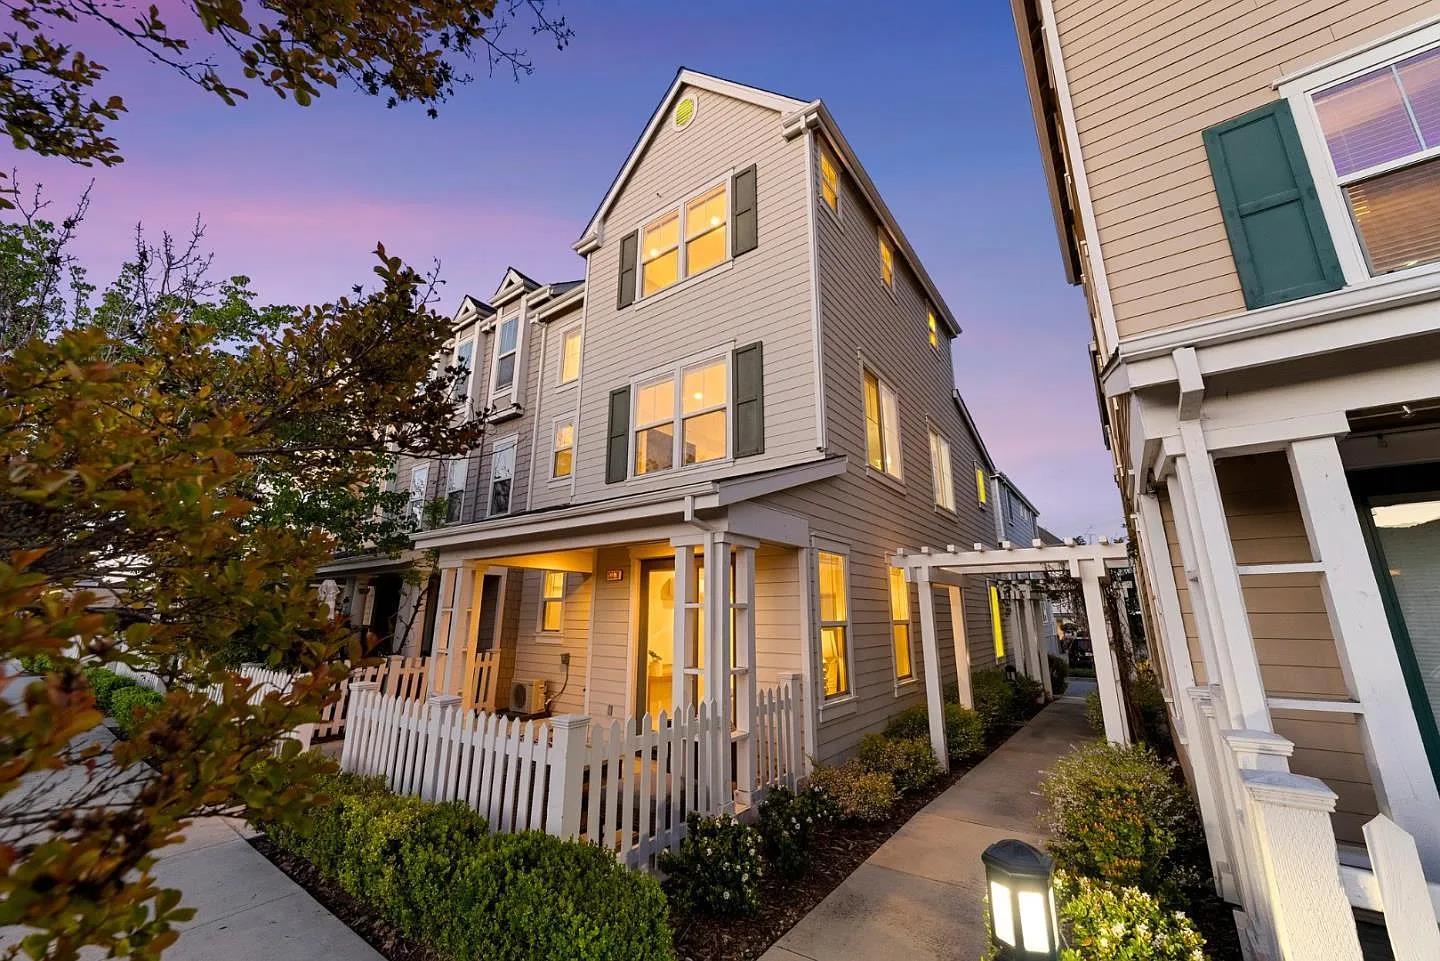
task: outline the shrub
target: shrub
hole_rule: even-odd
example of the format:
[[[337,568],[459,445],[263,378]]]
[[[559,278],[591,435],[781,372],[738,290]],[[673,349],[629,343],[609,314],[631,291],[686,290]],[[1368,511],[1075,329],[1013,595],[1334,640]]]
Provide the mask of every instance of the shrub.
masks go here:
[[[1103,736],[1105,732],[1103,709],[1100,695],[1098,691],[1092,691],[1086,696],[1084,712],[1086,721],[1092,732],[1099,736]]]
[[[1018,674],[1010,681],[1015,690],[1015,699],[1017,712],[1023,717],[1034,713],[1039,707],[1044,695],[1044,689],[1042,683],[1023,674]]]
[[[37,654],[19,658],[21,669],[24,673],[34,675],[46,675],[53,669],[53,661],[47,654]]]
[[[1158,677],[1143,662],[1137,666],[1136,676],[1131,685],[1131,695],[1140,716],[1142,738],[1162,753],[1169,754],[1173,747],[1167,707]]]
[[[1052,694],[1057,698],[1063,695],[1068,686],[1069,664],[1065,657],[1053,654],[1048,654],[1048,666],[1050,674]]]
[[[884,821],[890,817],[898,796],[893,778],[889,774],[867,771],[856,759],[837,766],[815,764],[811,776],[811,786],[833,800],[842,820],[873,823]]]
[[[663,889],[683,912],[717,916],[754,915],[760,907],[759,884],[763,869],[760,854],[761,834],[731,815],[704,818],[693,812],[687,820],[687,834],[677,850],[662,852],[658,865],[667,875]]]
[[[121,676],[105,668],[93,666],[84,669],[84,673],[90,685],[98,709],[103,713],[109,714],[112,710],[112,699],[115,692],[122,689],[137,686],[133,679]]]
[[[769,792],[759,808],[758,826],[766,859],[776,874],[786,878],[798,878],[808,870],[810,862],[810,848],[816,832],[835,816],[834,805],[827,795],[812,788],[796,794],[783,786]]]
[[[950,700],[944,705],[947,750],[951,761],[958,764],[984,753],[985,748],[983,728],[978,714]],[[922,739],[928,741],[929,735],[928,709],[923,704],[909,709],[891,718],[884,731],[885,736],[895,739]]]
[[[1057,874],[1056,887],[1061,924],[1068,932],[1068,946],[1060,952],[1060,961],[1204,961],[1205,942],[1190,919],[1182,912],[1166,910],[1154,897],[1134,887],[1113,887],[1082,877],[1072,878]]]
[[[884,735],[891,738],[921,738],[929,736],[929,720],[928,707],[924,705],[917,705],[891,717],[883,731]]]
[[[146,688],[133,685],[113,691],[111,697],[111,714],[114,718],[119,736],[127,740],[132,738],[144,722],[146,716],[165,700],[164,695]]]
[[[860,764],[871,772],[889,774],[897,791],[903,795],[932,783],[941,773],[928,736],[921,738],[891,738],[879,733],[870,733],[861,738],[857,757]]]
[[[987,739],[994,739],[1009,732],[1019,719],[1018,706],[1016,702],[1016,690],[1006,677],[1002,669],[997,668],[974,672],[971,679],[974,708],[979,715]]]
[[[1100,743],[1087,745],[1060,759],[1042,783],[1052,837],[1048,844],[1059,868],[1071,873],[1121,885],[1132,885],[1168,901],[1203,884],[1203,840],[1198,830],[1199,817],[1185,788],[1175,779],[1173,767],[1144,745],[1120,746]]]

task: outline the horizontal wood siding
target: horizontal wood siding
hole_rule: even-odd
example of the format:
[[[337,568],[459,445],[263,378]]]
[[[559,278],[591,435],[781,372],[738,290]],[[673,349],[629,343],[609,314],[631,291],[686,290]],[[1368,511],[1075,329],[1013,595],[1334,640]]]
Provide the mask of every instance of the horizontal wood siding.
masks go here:
[[[531,384],[533,388],[532,400],[527,406],[526,420],[534,419],[528,429],[534,439],[533,465],[529,481],[526,509],[535,510],[568,504],[572,500],[572,478],[551,480],[555,419],[568,415],[577,418],[577,435],[580,382],[573,381],[563,386],[559,384],[564,336],[567,331],[578,328],[581,318],[579,305],[541,323],[537,323],[532,331],[533,340]],[[582,372],[585,360],[585,345],[582,337]],[[592,439],[591,443],[600,443],[601,439]],[[581,439],[577,436],[577,453]]]
[[[596,551],[589,672],[590,680],[587,696],[587,713],[596,718],[623,717],[627,715],[630,699],[628,669],[634,629],[630,596],[632,578],[629,550],[622,548],[607,548]],[[604,572],[615,567],[625,571],[621,582],[606,581]]]
[[[562,630],[558,633],[540,632],[540,605],[543,571],[511,569],[511,583],[519,586],[521,600],[519,605],[514,676],[517,682],[539,677],[547,682],[547,696],[554,698],[551,709],[556,714],[584,712],[586,666],[589,644],[590,613],[594,575],[567,573],[562,611]],[[565,668],[559,663],[562,652],[571,655],[567,684]]]
[[[1142,0],[1056,3],[1059,39],[1120,337],[1245,309],[1200,134],[1206,128],[1274,100],[1273,80],[1435,14],[1434,0]]]

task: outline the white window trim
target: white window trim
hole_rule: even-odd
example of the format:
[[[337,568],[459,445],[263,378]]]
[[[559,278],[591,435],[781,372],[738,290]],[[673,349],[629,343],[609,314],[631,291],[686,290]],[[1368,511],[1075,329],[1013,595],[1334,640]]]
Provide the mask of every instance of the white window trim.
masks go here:
[[[505,388],[498,388],[498,368],[502,356],[500,352],[503,325],[511,318],[502,312],[495,317],[492,330],[494,339],[490,364],[490,380],[489,402],[498,414],[503,414],[510,408],[518,407],[519,386],[524,374],[522,367],[527,337],[527,314],[525,302],[521,299],[513,316],[517,324],[514,354],[515,359],[511,383]],[[508,397],[508,402],[503,405],[497,402]]]
[[[953,448],[948,439],[935,422],[927,418],[927,439],[930,443],[932,475],[932,502],[935,510],[951,516],[957,516]],[[937,470],[936,447],[934,442],[937,438],[943,444],[947,462],[946,466],[950,477],[949,487],[950,501],[948,505],[941,502],[939,496],[941,479]]]
[[[689,471],[726,465],[733,462],[734,407],[732,358],[733,347],[728,347],[693,356],[673,365],[652,370],[631,380],[627,466],[627,482],[644,481],[654,477],[666,477]],[[683,446],[683,421],[687,418],[722,408],[718,406],[687,415],[683,413],[681,392],[684,371],[708,365],[722,362],[725,368],[726,400],[723,408],[726,413],[725,454],[721,457],[688,465],[682,464]],[[641,427],[637,415],[640,388],[668,378],[672,378],[674,394],[672,452],[672,465],[669,469],[638,473],[634,467],[637,450],[636,437],[640,430],[665,423],[660,421]]]
[[[567,390],[573,388],[580,381],[580,369],[583,365],[583,351],[584,347],[582,325],[578,320],[559,331],[559,349],[556,373],[557,380],[556,385],[556,390]],[[566,340],[573,335],[580,338],[580,348],[581,354],[575,377],[568,380],[564,379],[564,369]]]
[[[991,482],[992,476],[984,471],[984,466],[977,461],[972,461],[972,478],[976,481],[975,485],[976,503],[978,508],[983,510],[990,506],[994,498],[993,486]],[[985,492],[985,496],[983,500],[980,495],[982,484]]]
[[[469,454],[447,459],[445,463],[445,473],[446,485],[445,498],[447,515],[442,521],[442,525],[457,524],[463,522],[464,515],[466,487],[468,486],[469,474]],[[452,473],[453,465],[461,464],[464,475],[459,489],[460,503],[455,521],[450,520],[448,516],[449,495],[456,490],[452,485]]]
[[[858,699],[854,669],[854,610],[852,554],[847,544],[812,537],[812,565],[811,576],[813,595],[810,599],[815,618],[810,647],[816,666],[815,686],[821,720],[852,714],[857,710]],[[826,622],[822,619],[820,597],[820,553],[834,554],[844,558],[844,569],[847,619],[843,621]],[[828,698],[824,693],[824,663],[821,631],[827,623],[845,625],[845,658],[849,690],[845,693]]]
[[[817,149],[816,172],[817,183],[816,188],[819,205],[836,220],[837,224],[843,228],[844,193],[841,187],[841,168],[836,153],[817,137],[816,142]],[[832,209],[824,197],[823,158],[828,158],[836,174],[835,190],[836,194],[836,206]]]
[[[731,264],[733,257],[733,210],[731,198],[731,184],[736,168],[732,168],[727,173],[696,189],[686,192],[680,201],[656,209],[632,229],[637,238],[634,303],[638,305],[648,300],[652,300],[680,287],[690,280],[708,275]],[[692,201],[723,185],[726,239],[723,259],[699,273],[691,274],[688,269],[685,229],[685,208]],[[644,251],[643,247],[645,227],[673,213],[678,217],[678,254],[677,277],[675,282],[647,296],[644,292]]]
[[[896,248],[895,242],[883,226],[877,226],[876,241],[877,267],[877,278],[882,286],[898,303],[898,296],[896,292],[896,284],[898,269],[895,252]],[[883,244],[890,254],[890,267],[891,277],[888,283],[884,280],[884,261],[879,248]]]
[[[908,576],[904,577],[908,618],[905,619],[907,644],[909,651],[910,674],[905,677],[899,676],[893,634],[894,627],[902,622],[893,618],[893,610],[889,593],[889,558],[882,558],[882,562],[886,565],[887,586],[886,590],[888,622],[888,638],[892,661],[892,677],[895,696],[900,696],[918,681],[917,665],[915,655],[913,606],[911,600],[911,583]]]
[[[1360,75],[1440,45],[1440,23],[1433,22],[1281,80],[1276,85],[1281,96],[1290,102],[1303,150],[1317,188],[1317,193],[1347,286],[1383,278],[1388,280],[1432,270],[1437,266],[1434,262],[1388,273],[1372,275],[1368,267],[1359,233],[1353,222],[1342,184],[1420,162],[1428,157],[1440,156],[1440,149],[1430,150],[1398,162],[1374,167],[1342,178],[1337,177],[1312,98],[1317,93]]]
[[[492,447],[488,472],[485,479],[485,518],[512,515],[515,510],[515,465],[512,466],[510,501],[508,510],[502,514],[494,514],[491,509],[494,481],[494,464],[498,455],[507,450],[516,451],[518,460],[518,434],[512,434],[506,437],[498,439]]]
[[[430,464],[426,462],[412,466],[409,482],[409,499],[407,503],[407,510],[412,520],[419,526],[423,525],[425,521],[424,515],[429,482]],[[415,478],[418,474],[422,478],[419,487],[419,498],[417,503]]]
[[[567,483],[572,481],[575,473],[577,445],[578,440],[575,417],[571,412],[554,417],[551,422],[549,459],[548,480],[552,483]],[[565,475],[558,475],[554,474],[556,448],[555,441],[559,425],[566,423],[571,425],[571,471]]]
[[[461,348],[467,344],[471,346],[469,366],[464,383],[465,406],[468,411],[473,412],[475,408],[474,401],[474,392],[477,368],[476,355],[479,349],[479,338],[477,332],[474,331],[457,340],[450,352],[450,366],[455,366]]]
[[[535,633],[539,639],[551,642],[557,641],[563,636],[565,627],[564,622],[566,602],[566,597],[568,589],[568,573],[561,571],[540,570],[539,591],[537,608]],[[556,573],[561,574],[562,586],[560,597],[552,603],[560,604],[561,616],[561,626],[554,630],[547,630],[544,626],[544,618],[547,601],[545,593],[545,579],[547,574]]]
[[[903,490],[905,482],[903,414],[900,407],[899,394],[894,389],[887,377],[880,372],[877,367],[861,356],[861,420],[862,428],[861,445],[863,453],[863,461],[867,475]],[[875,468],[869,462],[868,435],[865,431],[865,377],[867,373],[873,375],[882,388],[888,390],[895,397],[896,415],[896,473],[892,474],[882,468]],[[880,405],[882,456],[882,463],[886,449],[885,436],[883,393],[878,399]]]

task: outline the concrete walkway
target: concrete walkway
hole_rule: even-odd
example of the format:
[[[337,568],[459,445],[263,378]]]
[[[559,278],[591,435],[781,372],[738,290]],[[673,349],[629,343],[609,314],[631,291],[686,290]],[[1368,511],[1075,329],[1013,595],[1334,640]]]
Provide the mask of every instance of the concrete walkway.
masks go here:
[[[1054,702],[1000,748],[913,817],[833,892],[762,956],[761,961],[858,961],[865,959],[976,961],[985,949],[984,900],[986,892],[980,854],[990,843],[1013,836],[1038,845],[1043,842],[1038,787],[1042,772],[1073,745],[1093,737],[1085,721],[1082,698],[1069,696]]]

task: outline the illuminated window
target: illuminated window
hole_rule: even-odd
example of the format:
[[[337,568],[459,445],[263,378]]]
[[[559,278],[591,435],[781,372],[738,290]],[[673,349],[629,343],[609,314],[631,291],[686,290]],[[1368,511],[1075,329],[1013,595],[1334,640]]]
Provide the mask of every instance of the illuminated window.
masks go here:
[[[644,228],[642,239],[642,294],[647,296],[675,283],[680,277],[679,224],[679,212],[670,212]]]
[[[722,459],[728,455],[728,406],[729,362],[725,357],[681,369],[675,373],[642,385],[635,391],[634,412],[634,475],[640,475]]]
[[[445,519],[446,523],[454,523],[460,521],[466,478],[466,457],[459,457],[446,462],[445,468],[446,478],[446,492]]]
[[[889,571],[889,586],[892,628],[891,629],[895,676],[897,680],[906,680],[914,678],[911,652],[910,627],[909,588],[901,568],[891,567]]]
[[[848,629],[847,560],[844,555],[820,551],[818,555],[818,583],[820,622],[820,651],[825,698],[836,698],[850,693],[850,683],[848,659]]]
[[[1005,657],[1005,645],[999,596],[997,587],[993,583],[988,588],[995,656],[998,660]]]
[[[939,433],[932,429],[930,435],[932,466],[932,479],[934,487],[934,499],[936,505],[951,511],[955,510],[953,479],[950,458],[950,450],[948,442]]]
[[[581,332],[578,327],[565,332],[562,339],[561,356],[560,384],[567,384],[576,380],[579,376],[581,357]]]
[[[552,478],[558,478],[569,477],[573,470],[574,444],[574,422],[567,419],[556,423],[554,435],[552,465]]]
[[[542,599],[540,617],[540,630],[549,633],[559,632],[563,624],[563,602],[566,576],[563,572],[547,571],[543,573],[542,588]]]
[[[681,429],[682,464],[687,465],[723,458],[727,448],[727,364],[722,360],[705,365],[687,369],[682,376]]]
[[[641,230],[640,271],[640,293],[642,297],[656,293],[687,277],[694,276],[728,261],[730,248],[728,237],[729,186],[727,181],[707,190],[651,221]]]
[[[824,203],[834,211],[838,212],[838,174],[835,164],[828,151],[821,148],[820,155],[821,190]]]
[[[985,470],[982,466],[976,464],[975,471],[978,504],[983,505],[987,504],[987,490]]]
[[[675,429],[675,377],[669,376],[642,386],[637,392],[635,406],[635,452],[634,473],[639,475],[672,469],[674,465]]]
[[[726,188],[723,184],[687,204],[685,210],[686,259],[686,274],[691,275],[700,273],[724,261],[727,253],[726,208]]]
[[[938,350],[940,345],[937,322],[933,309],[927,313],[928,338],[931,347]]]
[[[881,234],[878,239],[878,246],[881,265],[881,279],[886,286],[893,288],[894,278],[894,272],[893,253],[889,243],[885,236]]]
[[[864,372],[864,395],[866,430],[867,462],[869,466],[897,479],[901,477],[900,437],[897,399],[892,389],[867,368]]]

